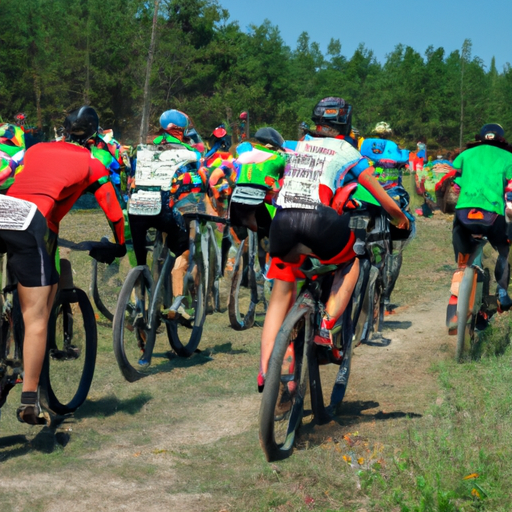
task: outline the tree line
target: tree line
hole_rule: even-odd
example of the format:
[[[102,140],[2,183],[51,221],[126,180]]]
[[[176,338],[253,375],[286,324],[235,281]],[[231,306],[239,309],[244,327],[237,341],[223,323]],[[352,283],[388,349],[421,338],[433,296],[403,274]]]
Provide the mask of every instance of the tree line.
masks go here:
[[[200,134],[207,135],[220,123],[233,124],[241,111],[250,111],[251,129],[272,125],[287,138],[297,138],[299,123],[309,121],[313,106],[319,98],[332,95],[344,97],[354,108],[354,125],[367,136],[378,121],[386,121],[392,126],[397,140],[412,149],[420,139],[432,147],[452,148],[472,138],[485,122],[500,122],[508,135],[512,128],[512,67],[508,64],[500,71],[493,60],[488,70],[480,58],[472,55],[471,40],[465,40],[460,49],[447,55],[443,48],[429,47],[423,55],[408,46],[398,45],[380,64],[370,48],[360,45],[350,58],[342,54],[342,39],[332,38],[326,52],[303,31],[293,49],[284,43],[278,27],[267,21],[244,32],[236,22],[229,22],[229,13],[215,0],[26,0],[22,2],[3,2],[0,26],[0,120],[12,122],[16,113],[24,111],[30,124],[41,129],[47,139],[52,137],[54,128],[60,127],[67,112],[88,103],[97,109],[103,128],[113,128],[116,137],[124,142],[137,143],[140,137],[143,111],[147,113],[146,131],[156,132],[160,113],[170,108],[177,108],[190,115]]]

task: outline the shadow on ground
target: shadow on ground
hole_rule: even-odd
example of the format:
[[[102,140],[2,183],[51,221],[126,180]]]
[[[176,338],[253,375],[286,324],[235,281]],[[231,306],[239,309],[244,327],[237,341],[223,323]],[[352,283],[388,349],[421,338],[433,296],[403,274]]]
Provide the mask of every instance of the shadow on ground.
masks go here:
[[[302,444],[306,443],[310,446],[320,446],[325,440],[326,436],[331,436],[338,427],[352,427],[359,424],[377,421],[382,421],[393,420],[401,418],[421,418],[422,415],[414,412],[396,411],[385,412],[381,410],[371,413],[364,412],[369,410],[378,408],[380,404],[374,401],[344,401],[337,406],[335,413],[330,422],[320,425],[315,420],[302,426],[299,432],[299,438],[298,442]],[[309,411],[305,411],[306,416]]]
[[[56,432],[56,428],[44,427],[34,438],[30,439],[23,435],[15,435],[6,437],[0,439],[0,463],[7,461],[7,460],[22,456],[34,451],[49,454],[53,452],[56,448],[61,448],[67,445],[70,439],[70,435],[65,432]]]
[[[131,398],[122,400],[112,396],[104,397],[98,400],[88,400],[75,412],[74,417],[77,419],[88,417],[93,417],[97,416],[102,417],[107,417],[122,412],[133,415],[139,412],[143,407],[147,403],[154,397],[151,394],[142,392],[138,395]]]
[[[384,326],[386,329],[397,330],[405,330],[411,327],[413,322],[409,321],[395,321],[385,320],[384,322]]]

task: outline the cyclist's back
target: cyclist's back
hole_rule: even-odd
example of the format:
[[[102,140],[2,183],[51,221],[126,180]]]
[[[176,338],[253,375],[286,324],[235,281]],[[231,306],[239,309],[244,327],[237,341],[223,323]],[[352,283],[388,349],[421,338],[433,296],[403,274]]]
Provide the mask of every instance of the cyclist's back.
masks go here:
[[[112,224],[117,243],[92,247],[89,255],[106,262],[125,254],[123,216],[109,177],[108,170],[83,147],[68,142],[38,143],[25,152],[24,171],[17,175],[3,200],[21,203],[28,201],[24,206],[29,206],[27,221],[32,220],[26,228],[8,228],[1,230],[2,249],[6,250],[9,257],[8,264],[18,282],[18,291],[25,328],[23,346],[24,371],[21,404],[17,411],[18,420],[32,424],[46,424],[49,418],[42,417],[37,390],[45,352],[47,325],[59,277],[55,267],[56,240],[60,221],[71,208],[80,195],[88,190],[92,191]],[[76,143],[83,145],[98,131],[98,116],[92,107],[83,107],[67,116],[65,125],[71,138],[77,137]],[[23,210],[20,206],[13,206],[16,216],[8,213],[5,220],[10,221],[20,216]],[[0,406],[5,397],[5,390],[0,390]]]
[[[66,142],[39,143],[27,151],[25,157],[25,171],[19,174],[6,194],[30,201],[36,204],[47,220],[49,228],[54,232],[58,232],[60,222],[84,192],[99,181],[108,182],[109,172],[99,160],[91,157],[91,153],[86,149],[77,145]],[[109,219],[114,222],[118,220],[122,212],[117,201],[111,201],[107,193],[107,199],[102,205]]]
[[[284,140],[278,132],[272,128],[266,127],[258,130],[255,135],[256,143],[247,141],[239,145],[237,149],[238,156],[235,162],[236,174],[236,185],[231,198],[230,211],[230,222],[232,226],[244,227],[258,232],[261,237],[268,236],[274,210],[272,202],[279,189],[286,162],[286,154],[283,148]]]
[[[458,268],[453,277],[452,293],[447,310],[447,325],[451,334],[456,334],[457,283],[461,280],[464,268],[477,245],[474,239],[474,235],[486,237],[498,254],[495,270],[498,298],[501,310],[508,310],[512,305],[512,301],[508,293],[510,274],[508,259],[511,237],[509,231],[511,225],[507,219],[512,219],[512,209],[505,205],[505,201],[512,201],[512,148],[504,138],[504,132],[501,126],[496,124],[488,124],[483,126],[475,141],[468,144],[468,148],[454,160],[453,165],[457,172],[456,182],[460,187],[460,193],[455,210],[452,238],[453,245]]]
[[[128,203],[128,213],[137,265],[146,264],[146,233],[149,228],[155,228],[167,234],[167,245],[178,256],[188,248],[188,230],[183,220],[173,208],[177,198],[186,193],[203,186],[198,174],[200,154],[184,142],[184,134],[190,124],[187,115],[177,110],[168,110],[161,115],[160,122],[163,132],[153,139],[153,144],[138,149],[136,169],[130,199]]]
[[[336,272],[320,330],[315,339],[315,343],[332,345],[330,331],[350,301],[359,273],[359,264],[354,250],[355,236],[349,227],[350,215],[344,209],[350,193],[358,182],[370,191],[400,227],[409,228],[409,221],[372,176],[372,169],[368,162],[350,142],[352,107],[341,98],[329,97],[320,101],[314,108],[312,119],[315,123],[315,138],[301,141],[297,144],[295,153],[288,158],[283,183],[276,202],[278,208],[270,229],[270,246],[271,264],[267,277],[275,280],[262,334],[261,363],[258,385],[261,391],[264,381],[264,377],[277,333],[293,300],[295,279],[305,277],[300,268],[307,255],[316,256],[322,263],[342,265]]]

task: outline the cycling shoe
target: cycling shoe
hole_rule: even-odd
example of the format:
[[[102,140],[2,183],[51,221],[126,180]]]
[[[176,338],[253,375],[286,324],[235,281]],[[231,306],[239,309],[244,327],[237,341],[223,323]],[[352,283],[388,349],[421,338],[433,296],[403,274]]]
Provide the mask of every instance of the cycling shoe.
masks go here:
[[[48,425],[52,422],[50,416],[47,411],[43,411],[39,403],[37,392],[22,392],[21,402],[22,402],[16,413],[18,421],[32,425]]]

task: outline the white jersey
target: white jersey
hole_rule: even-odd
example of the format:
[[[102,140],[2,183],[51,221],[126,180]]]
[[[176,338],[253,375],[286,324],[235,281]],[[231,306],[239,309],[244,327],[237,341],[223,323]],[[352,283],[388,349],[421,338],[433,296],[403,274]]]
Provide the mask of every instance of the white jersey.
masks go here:
[[[173,177],[180,168],[189,163],[198,162],[200,157],[199,153],[183,148],[162,150],[158,146],[152,145],[139,145],[137,149],[137,158],[135,178],[135,183],[136,187],[152,187],[159,186],[162,191],[169,191],[171,187]]]
[[[136,191],[131,194],[127,208],[130,215],[139,215],[152,216],[157,215],[161,212],[162,204],[162,193],[171,189],[172,181],[177,171],[182,167],[190,163],[198,162],[200,158],[199,154],[186,148],[171,148],[162,150],[158,145],[139,145],[137,149],[137,156],[135,178]]]
[[[282,208],[315,209],[320,203],[319,188],[321,184],[327,186],[333,193],[341,184],[346,173],[363,158],[361,154],[349,143],[341,139],[327,138],[318,138],[298,142],[295,152],[288,157],[284,175],[284,182],[276,202],[277,206]]]

